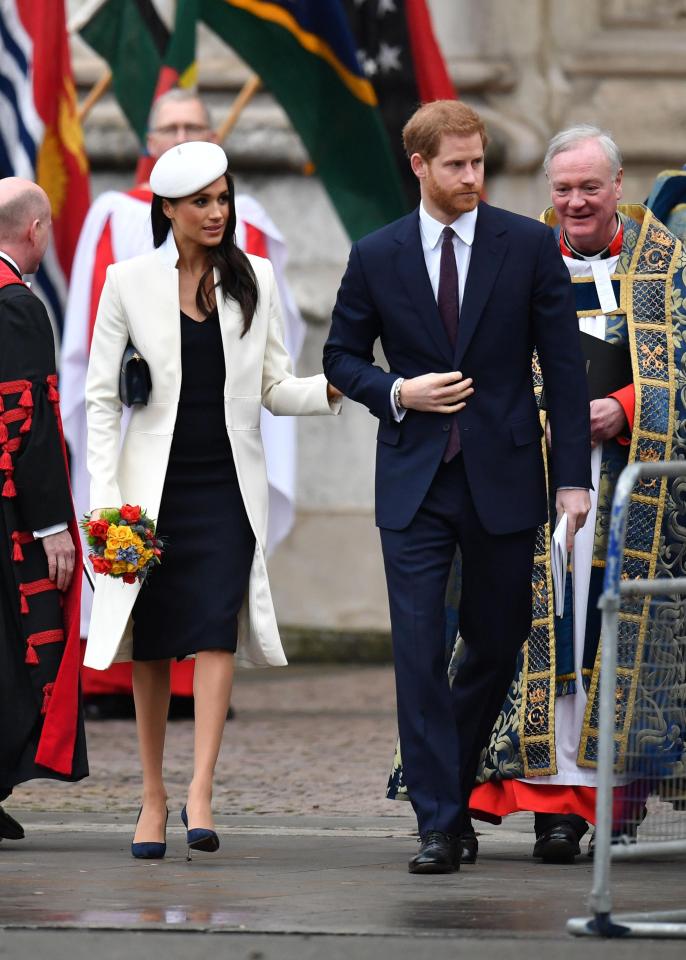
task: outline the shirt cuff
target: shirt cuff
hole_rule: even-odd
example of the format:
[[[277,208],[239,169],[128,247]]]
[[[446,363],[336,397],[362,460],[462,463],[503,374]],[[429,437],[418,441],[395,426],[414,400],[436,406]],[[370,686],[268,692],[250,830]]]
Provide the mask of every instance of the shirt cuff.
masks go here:
[[[631,435],[633,430],[635,411],[635,388],[633,382],[625,387],[618,390],[608,395],[619,402],[622,408],[626,418],[628,427],[627,431],[628,436],[624,433],[616,436],[615,439],[621,446],[628,446],[631,441]]]
[[[38,530],[32,531],[34,538],[39,539],[62,532],[68,529],[68,522],[61,522]]]
[[[397,422],[401,422],[405,416],[407,411],[403,409],[399,411],[395,403],[394,397],[396,386],[403,378],[397,378],[392,385],[390,392],[390,403],[393,419]]]
[[[585,487],[567,486],[561,486],[556,489],[559,490],[582,490],[588,492],[589,488]]]

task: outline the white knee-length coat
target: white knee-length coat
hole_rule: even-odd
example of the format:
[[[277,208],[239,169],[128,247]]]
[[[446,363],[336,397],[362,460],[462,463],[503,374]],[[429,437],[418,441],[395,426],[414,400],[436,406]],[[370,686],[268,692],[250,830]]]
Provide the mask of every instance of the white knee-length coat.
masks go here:
[[[88,466],[91,477],[91,509],[138,504],[154,519],[158,515],[177,413],[182,374],[181,359],[179,283],[176,268],[178,254],[171,230],[166,242],[153,253],[109,266],[96,318],[86,385],[88,433]],[[258,282],[259,300],[250,330],[242,339],[243,318],[237,302],[217,296],[217,302],[226,369],[224,396],[225,419],[241,491],[256,540],[248,592],[239,615],[237,661],[250,666],[286,665],[279,636],[266,569],[264,548],[267,531],[268,487],[260,429],[260,410],[262,403],[274,415],[328,414],[334,412],[328,402],[324,375],[296,379],[283,343],[279,300],[270,261],[249,255]],[[84,664],[104,670],[113,662],[132,659],[132,609],[140,587],[98,574]],[[150,366],[152,389],[148,405],[134,408],[122,444],[121,440],[121,403],[119,397],[119,375],[122,355],[129,337]],[[202,618],[202,599],[198,598],[198,616]]]

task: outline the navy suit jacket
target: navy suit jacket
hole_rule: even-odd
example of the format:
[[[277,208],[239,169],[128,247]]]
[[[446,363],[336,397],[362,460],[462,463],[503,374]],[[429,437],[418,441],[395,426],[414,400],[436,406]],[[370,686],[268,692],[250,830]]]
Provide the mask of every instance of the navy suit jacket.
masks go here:
[[[540,424],[533,390],[532,353],[537,348],[543,374],[552,433],[551,486],[591,487],[589,402],[572,285],[551,229],[540,222],[480,203],[461,312],[456,350],[452,349],[437,308],[422,250],[418,210],[355,243],[338,293],[330,334],[324,349],[324,370],[328,380],[347,396],[366,405],[379,420],[376,466],[376,520],[379,527],[400,530],[410,523],[425,496],[441,462],[448,440],[451,416],[457,415],[467,478],[479,519],[490,533],[503,534],[535,527],[547,518],[546,493]],[[451,415],[408,410],[400,423],[393,421],[389,394],[396,378],[456,370],[473,379],[475,391],[461,412]],[[379,338],[390,370],[374,364],[374,344]]]

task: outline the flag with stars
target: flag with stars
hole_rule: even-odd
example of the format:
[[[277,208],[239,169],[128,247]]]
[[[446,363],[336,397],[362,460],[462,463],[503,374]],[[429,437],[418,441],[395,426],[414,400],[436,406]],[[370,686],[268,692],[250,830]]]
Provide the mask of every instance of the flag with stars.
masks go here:
[[[379,113],[376,94],[359,63],[354,39],[341,0],[199,0],[199,17],[248,63],[283,107],[299,136],[349,235],[355,239],[403,215],[405,206],[401,180],[392,156],[386,130]]]
[[[457,94],[446,68],[434,31],[426,0],[343,0],[358,48],[358,58],[363,71],[374,87],[397,165],[402,178],[408,205],[415,206],[418,199],[417,183],[403,150],[401,131],[404,124],[419,104],[441,99],[455,99]]]

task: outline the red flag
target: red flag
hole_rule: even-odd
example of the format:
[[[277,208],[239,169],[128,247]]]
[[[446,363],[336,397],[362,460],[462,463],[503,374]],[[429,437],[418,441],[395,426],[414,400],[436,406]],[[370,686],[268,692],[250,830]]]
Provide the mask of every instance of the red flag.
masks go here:
[[[64,4],[61,0],[17,0],[17,10],[21,21],[33,44],[33,91],[36,110],[44,126],[42,141],[38,145],[35,174],[36,180],[49,196],[52,210],[54,240],[58,259],[64,276],[68,278],[82,223],[90,204],[88,160],[85,153],[83,136],[77,112],[76,96],[69,51]]]
[[[427,8],[426,0],[405,0],[405,13],[414,66],[415,77],[421,102],[425,103],[440,99],[457,99],[457,92],[450,78],[439,46],[434,33],[430,14]]]

